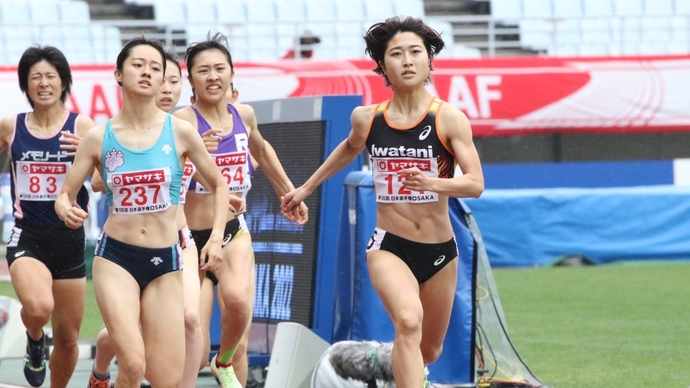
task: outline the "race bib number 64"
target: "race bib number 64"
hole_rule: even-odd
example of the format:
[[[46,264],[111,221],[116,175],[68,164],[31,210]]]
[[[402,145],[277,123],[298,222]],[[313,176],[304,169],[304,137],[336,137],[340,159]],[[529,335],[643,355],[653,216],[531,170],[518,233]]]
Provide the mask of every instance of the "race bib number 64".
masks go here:
[[[212,155],[216,164],[226,181],[230,192],[240,192],[249,190],[251,187],[251,178],[249,174],[249,153],[245,151],[226,153],[222,154]],[[199,194],[210,194],[210,190],[198,183],[197,183],[195,192]]]

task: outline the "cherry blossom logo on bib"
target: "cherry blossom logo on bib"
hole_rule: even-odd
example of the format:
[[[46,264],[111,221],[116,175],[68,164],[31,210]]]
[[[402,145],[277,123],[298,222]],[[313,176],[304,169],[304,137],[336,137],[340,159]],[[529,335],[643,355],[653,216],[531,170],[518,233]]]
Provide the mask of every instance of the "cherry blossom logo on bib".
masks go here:
[[[105,166],[109,172],[113,172],[117,168],[124,164],[124,156],[122,152],[114,148],[110,151],[106,152],[105,157]]]

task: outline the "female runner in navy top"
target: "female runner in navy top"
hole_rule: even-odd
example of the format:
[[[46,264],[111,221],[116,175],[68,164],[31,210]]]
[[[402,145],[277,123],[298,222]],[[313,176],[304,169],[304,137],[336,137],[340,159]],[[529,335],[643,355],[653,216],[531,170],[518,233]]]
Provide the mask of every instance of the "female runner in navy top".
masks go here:
[[[66,111],[63,105],[71,89],[72,79],[69,65],[62,52],[50,46],[28,48],[23,54],[18,65],[19,86],[34,111],[4,118],[0,123],[0,149],[10,147],[12,204],[15,221],[7,246],[7,256],[13,286],[22,305],[21,318],[27,330],[27,349],[24,364],[24,375],[31,386],[43,385],[46,373],[43,327],[52,320],[54,346],[50,362],[52,387],[66,387],[75,368],[79,352],[77,343],[84,310],[85,286],[85,236],[83,227],[68,229],[55,213],[54,202],[72,165],[74,152],[80,139],[94,124],[89,117]],[[88,206],[88,194],[84,186],[75,187],[75,206],[86,210]]]

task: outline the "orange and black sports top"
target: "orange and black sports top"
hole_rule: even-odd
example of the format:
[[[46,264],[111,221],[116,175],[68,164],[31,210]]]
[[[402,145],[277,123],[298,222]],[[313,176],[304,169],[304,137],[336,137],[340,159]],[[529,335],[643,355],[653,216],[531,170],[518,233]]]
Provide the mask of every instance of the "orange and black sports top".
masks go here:
[[[444,178],[452,178],[455,172],[456,162],[454,155],[438,134],[438,114],[443,101],[435,97],[430,103],[425,113],[417,123],[407,128],[393,126],[388,122],[386,112],[391,100],[382,102],[378,105],[372,118],[366,144],[372,160],[372,171],[376,188],[378,202],[431,202],[438,199],[437,195],[430,197],[424,193],[408,192],[401,185],[402,177],[395,174],[398,170],[411,167],[417,167],[429,176]]]

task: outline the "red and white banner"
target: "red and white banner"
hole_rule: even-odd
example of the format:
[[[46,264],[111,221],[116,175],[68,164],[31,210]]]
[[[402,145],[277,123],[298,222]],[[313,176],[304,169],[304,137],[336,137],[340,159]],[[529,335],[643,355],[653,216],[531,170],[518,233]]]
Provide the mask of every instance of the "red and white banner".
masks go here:
[[[475,136],[496,136],[525,133],[574,132],[613,132],[690,131],[690,56],[573,58],[531,57],[523,57],[464,60],[437,59],[434,63],[433,82],[427,88],[434,94],[463,110],[471,121]],[[286,60],[266,63],[236,63],[234,85],[240,92],[240,101],[244,102],[291,97],[317,95],[361,94],[365,105],[388,99],[392,93],[384,85],[383,79],[371,71],[374,66],[370,60],[345,61]],[[73,66],[73,94],[67,104],[69,109],[89,115],[97,122],[103,122],[121,108],[121,97],[110,66]],[[0,67],[1,115],[8,115],[29,109],[18,87],[15,68]],[[180,104],[187,102],[192,91],[186,85]]]

